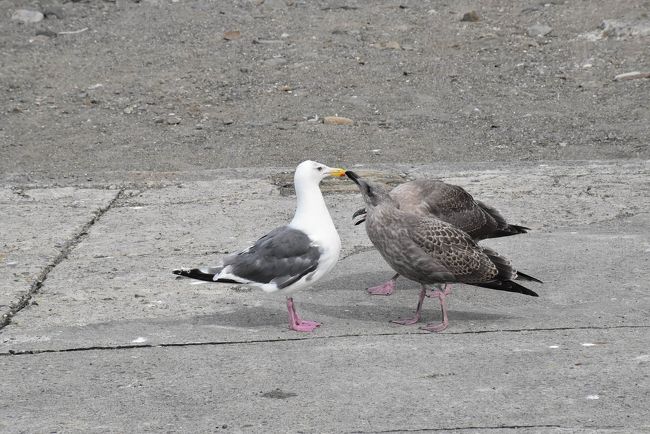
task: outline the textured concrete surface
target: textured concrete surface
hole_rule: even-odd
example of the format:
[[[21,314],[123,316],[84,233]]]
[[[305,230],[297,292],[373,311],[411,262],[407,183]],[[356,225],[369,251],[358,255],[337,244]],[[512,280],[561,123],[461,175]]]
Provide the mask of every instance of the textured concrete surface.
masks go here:
[[[0,428],[3,432],[158,431],[295,432],[511,431],[532,432],[641,432],[649,430],[650,299],[647,276],[650,253],[650,166],[645,161],[568,163],[392,166],[354,168],[362,173],[413,177],[436,176],[465,187],[476,196],[498,207],[511,221],[532,227],[530,234],[484,242],[511,258],[516,267],[544,280],[544,285],[529,284],[541,297],[535,298],[458,285],[449,300],[450,328],[440,335],[388,323],[415,310],[417,286],[403,279],[392,297],[369,297],[364,289],[389,277],[392,272],[371,247],[362,226],[352,226],[351,215],[362,203],[351,181],[331,180],[324,185],[325,197],[343,241],[342,259],[331,275],[312,289],[295,295],[300,314],[324,323],[313,335],[288,331],[284,298],[230,285],[197,284],[170,275],[173,267],[206,263],[249,242],[292,216],[294,198],[273,180],[286,175],[278,168],[174,174],[174,178],[120,190],[116,188],[9,186],[3,191],[9,225],[3,227],[3,245],[18,247],[3,251],[3,303],[15,309],[0,332],[0,367],[3,387],[0,396]],[[425,300],[424,321],[439,321],[439,310],[435,301]],[[11,281],[25,272],[22,282]]]

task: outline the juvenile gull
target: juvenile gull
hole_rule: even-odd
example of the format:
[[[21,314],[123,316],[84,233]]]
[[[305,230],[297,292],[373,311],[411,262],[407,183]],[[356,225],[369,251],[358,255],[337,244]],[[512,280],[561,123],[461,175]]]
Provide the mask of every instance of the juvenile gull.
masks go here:
[[[415,315],[412,319],[392,321],[402,325],[414,324],[420,320],[422,304],[427,293],[426,284],[438,287],[431,295],[439,299],[443,320],[440,324],[428,324],[421,328],[428,331],[439,332],[447,328],[448,322],[445,299],[449,293],[449,289],[441,290],[439,285],[456,282],[504,291],[521,293],[532,296],[538,296],[535,292],[513,281],[517,276],[517,272],[513,269],[508,260],[490,249],[477,245],[470,235],[451,224],[431,216],[422,216],[401,210],[397,202],[382,187],[365,182],[353,172],[347,170],[346,175],[357,184],[366,204],[366,230],[369,238],[384,258],[398,274],[420,283],[422,286]],[[527,276],[530,280],[539,281],[531,276]]]
[[[409,182],[400,185],[391,190],[389,195],[398,205],[400,209],[417,215],[433,217],[452,224],[467,233],[476,241],[488,238],[494,238],[526,233],[529,228],[522,226],[509,224],[496,209],[480,201],[475,200],[469,193],[459,186],[448,184],[442,181],[422,179]],[[392,278],[383,284],[368,288],[369,293],[375,295],[389,295],[393,293],[399,274],[395,274]],[[357,225],[365,221],[366,208],[361,208],[353,214],[353,218],[360,217],[354,224]],[[525,274],[518,277],[525,279]]]
[[[341,244],[338,233],[332,221],[319,187],[320,181],[328,176],[341,177],[345,175],[344,169],[334,168],[312,161],[304,161],[297,166],[294,177],[297,205],[294,217],[288,225],[279,227],[257,240],[255,244],[235,254],[224,257],[219,265],[214,267],[172,270],[174,274],[207,281],[245,284],[258,287],[267,292],[281,291],[286,294],[311,286],[331,270],[338,260]],[[313,331],[320,323],[301,319],[295,309],[293,298],[287,294],[287,307],[289,315],[289,328],[296,331],[307,332]]]

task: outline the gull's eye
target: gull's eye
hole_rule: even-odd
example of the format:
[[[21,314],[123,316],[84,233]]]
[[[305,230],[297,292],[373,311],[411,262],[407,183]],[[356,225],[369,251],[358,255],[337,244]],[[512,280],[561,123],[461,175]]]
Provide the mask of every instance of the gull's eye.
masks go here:
[[[323,170],[323,168],[324,167],[321,166],[317,167],[317,170],[320,172],[324,171]]]

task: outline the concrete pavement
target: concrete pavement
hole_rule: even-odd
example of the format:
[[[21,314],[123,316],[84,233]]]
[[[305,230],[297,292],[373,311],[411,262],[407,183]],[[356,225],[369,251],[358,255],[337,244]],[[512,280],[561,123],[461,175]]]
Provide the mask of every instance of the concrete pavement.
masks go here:
[[[406,431],[639,432],[650,430],[647,409],[650,403],[650,300],[647,274],[650,251],[649,222],[650,165],[646,161],[604,162],[496,165],[378,166],[371,169],[414,177],[435,176],[466,187],[471,193],[502,210],[510,221],[533,228],[530,234],[484,242],[510,258],[516,267],[545,281],[545,285],[529,284],[541,297],[535,298],[457,285],[449,300],[450,328],[442,334],[429,334],[387,322],[414,311],[417,295],[416,285],[403,279],[392,297],[369,297],[363,289],[391,276],[391,271],[369,244],[364,228],[352,226],[350,215],[362,204],[352,182],[331,179],[324,187],[327,202],[344,244],[342,258],[332,274],[311,290],[296,294],[297,307],[302,316],[324,323],[314,334],[300,334],[287,330],[284,298],[230,285],[199,284],[170,275],[171,268],[200,264],[244,246],[291,217],[295,200],[274,184],[282,170],[274,168],[165,174],[158,183],[120,183],[106,175],[105,183],[59,187],[9,184],[0,190],[2,224],[0,312],[6,325],[0,330],[0,365],[3,387],[0,396],[0,432],[158,431],[291,432],[402,432]],[[425,300],[424,320],[437,321],[440,313],[435,301]]]

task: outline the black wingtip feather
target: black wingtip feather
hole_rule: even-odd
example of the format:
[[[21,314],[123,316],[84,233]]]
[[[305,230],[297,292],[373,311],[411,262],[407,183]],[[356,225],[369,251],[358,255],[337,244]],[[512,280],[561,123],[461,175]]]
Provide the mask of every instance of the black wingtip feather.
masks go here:
[[[495,281],[486,283],[474,284],[478,286],[498,290],[509,292],[519,293],[535,297],[538,297],[538,294],[531,290],[517,283],[510,280],[506,280],[502,281]]]
[[[201,270],[197,269],[174,269],[171,273],[181,276],[200,280],[213,282],[214,274],[202,272]]]
[[[517,279],[520,280],[531,281],[539,283],[543,283],[542,281],[532,276],[531,276],[519,271],[517,271]]]
[[[497,229],[491,233],[488,237],[491,238],[496,238],[517,235],[526,233],[531,229],[523,226],[513,225],[509,225],[506,227]]]

